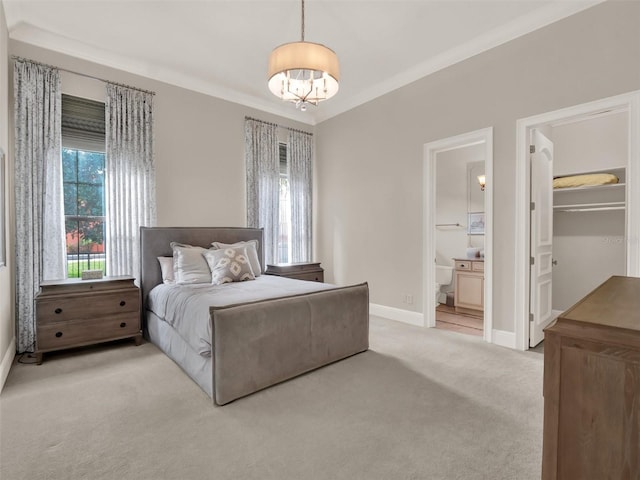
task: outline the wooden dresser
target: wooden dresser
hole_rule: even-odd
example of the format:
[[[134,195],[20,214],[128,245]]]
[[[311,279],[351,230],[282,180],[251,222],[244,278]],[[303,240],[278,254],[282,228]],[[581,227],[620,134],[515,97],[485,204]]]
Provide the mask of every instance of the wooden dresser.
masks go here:
[[[141,342],[140,307],[140,293],[132,277],[106,277],[99,280],[90,280],[70,279],[42,283],[40,292],[35,298],[36,314],[36,356],[38,364],[42,363],[43,353],[51,351],[125,338],[133,338],[138,346]]]
[[[454,258],[455,265],[454,302],[455,310],[459,312],[481,315],[484,309],[484,259],[464,259]]]
[[[640,479],[640,278],[614,276],[558,318],[555,323],[545,330],[544,353],[544,424],[542,478],[567,480]]]
[[[265,273],[269,275],[276,275],[296,279],[320,282],[324,282],[324,270],[321,268],[320,263],[306,263],[291,263],[283,264],[267,265],[267,269]]]

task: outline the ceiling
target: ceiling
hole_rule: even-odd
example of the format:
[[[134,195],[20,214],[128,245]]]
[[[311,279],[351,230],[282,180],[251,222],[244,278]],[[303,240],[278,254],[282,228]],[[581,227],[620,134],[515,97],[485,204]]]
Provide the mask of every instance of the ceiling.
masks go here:
[[[273,96],[268,90],[266,76],[268,56],[275,46],[300,39],[300,0],[147,0],[131,1],[101,0],[3,0],[10,38],[204,93],[311,124],[316,124],[440,69],[596,4],[601,0],[305,0],[306,40],[324,44],[338,53],[341,70],[340,91],[335,97],[303,112]]]

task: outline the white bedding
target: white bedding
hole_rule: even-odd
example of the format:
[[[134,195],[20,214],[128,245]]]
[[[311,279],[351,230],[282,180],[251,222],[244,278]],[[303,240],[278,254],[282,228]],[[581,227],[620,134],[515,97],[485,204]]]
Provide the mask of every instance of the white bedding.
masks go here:
[[[182,338],[201,356],[211,356],[211,327],[209,319],[209,306],[225,306],[273,298],[308,293],[336,288],[330,284],[297,280],[271,275],[262,275],[254,280],[242,282],[228,283],[216,286],[209,284],[177,285],[159,284],[151,290],[148,297],[147,306],[157,317],[171,325]]]

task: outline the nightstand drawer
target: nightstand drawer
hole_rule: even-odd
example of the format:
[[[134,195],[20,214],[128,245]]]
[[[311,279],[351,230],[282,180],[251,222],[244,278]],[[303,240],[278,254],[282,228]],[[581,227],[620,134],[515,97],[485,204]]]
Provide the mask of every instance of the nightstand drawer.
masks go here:
[[[324,282],[324,271],[320,264],[321,263],[313,262],[306,263],[296,263],[268,265],[265,274],[285,277],[293,279],[312,281],[320,282]]]
[[[37,351],[54,350],[67,347],[94,343],[104,340],[110,340],[129,337],[140,332],[140,320],[137,314],[125,313],[104,318],[54,323],[37,326]]]
[[[111,293],[76,295],[71,295],[38,299],[36,303],[36,316],[38,324],[44,324],[74,320],[91,319],[99,316],[138,312],[140,300],[137,288],[132,290]]]
[[[289,278],[294,279],[311,281],[322,282],[324,281],[323,271],[316,272],[298,273],[287,274],[286,276]]]

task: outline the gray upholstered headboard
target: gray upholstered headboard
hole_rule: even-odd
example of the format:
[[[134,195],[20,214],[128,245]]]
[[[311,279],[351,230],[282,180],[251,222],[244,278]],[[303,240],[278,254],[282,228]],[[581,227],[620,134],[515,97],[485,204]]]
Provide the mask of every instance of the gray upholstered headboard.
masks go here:
[[[232,227],[141,227],[140,235],[141,247],[141,253],[140,286],[142,295],[143,317],[146,309],[147,296],[151,289],[162,282],[161,271],[157,256],[172,256],[171,242],[176,242],[209,248],[212,242],[233,243],[240,241],[259,240],[258,254],[263,270],[265,270],[263,250],[263,229]]]

